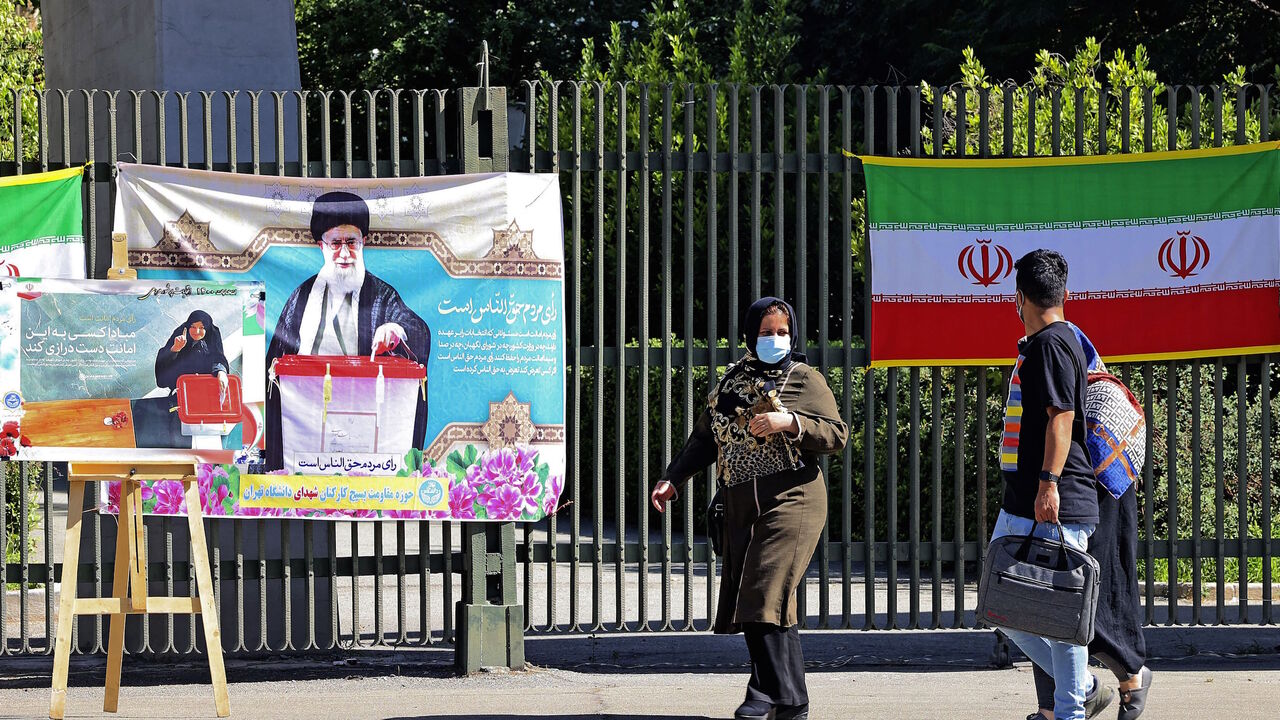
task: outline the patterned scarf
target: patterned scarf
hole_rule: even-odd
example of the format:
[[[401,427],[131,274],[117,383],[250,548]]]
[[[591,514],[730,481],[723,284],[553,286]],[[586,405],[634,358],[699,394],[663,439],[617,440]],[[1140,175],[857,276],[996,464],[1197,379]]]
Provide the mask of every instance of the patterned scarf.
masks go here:
[[[780,394],[793,372],[797,360],[803,361],[804,356],[795,352],[778,363],[770,365],[760,361],[754,349],[765,310],[776,302],[782,304],[787,311],[793,344],[797,336],[795,314],[790,305],[776,298],[768,297],[755,302],[748,311],[744,325],[748,352],[729,368],[708,399],[712,420],[712,430],[719,448],[718,471],[719,484],[726,487],[750,481],[778,472],[798,469],[803,466],[798,449],[785,433],[776,433],[759,439],[748,430],[748,422],[757,414],[787,410],[780,401]]]

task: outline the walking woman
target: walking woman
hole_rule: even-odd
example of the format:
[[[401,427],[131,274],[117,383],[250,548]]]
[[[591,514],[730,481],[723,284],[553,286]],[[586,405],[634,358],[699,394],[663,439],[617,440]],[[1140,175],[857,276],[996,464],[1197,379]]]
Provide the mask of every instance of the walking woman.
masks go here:
[[[654,488],[650,500],[661,513],[687,479],[715,461],[725,514],[722,532],[723,568],[714,632],[720,634],[744,633],[752,664],[745,701],[735,712],[735,718],[754,719],[801,720],[808,717],[808,701],[795,598],[827,517],[827,488],[816,456],[841,451],[849,433],[823,375],[806,364],[796,349],[800,336],[793,308],[779,298],[765,297],[748,309],[744,324],[747,354],[727,370],[715,389],[688,440]]]

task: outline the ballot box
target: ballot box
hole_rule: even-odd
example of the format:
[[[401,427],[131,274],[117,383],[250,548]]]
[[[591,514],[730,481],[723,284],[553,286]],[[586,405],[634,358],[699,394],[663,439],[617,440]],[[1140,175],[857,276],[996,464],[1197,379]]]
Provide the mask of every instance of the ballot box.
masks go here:
[[[271,370],[275,390],[281,395],[281,445],[286,469],[295,472],[310,472],[315,466],[298,461],[305,457],[314,458],[319,454],[330,456],[379,456],[401,458],[414,446],[413,434],[417,405],[425,392],[426,367],[406,358],[285,355],[276,360]]]

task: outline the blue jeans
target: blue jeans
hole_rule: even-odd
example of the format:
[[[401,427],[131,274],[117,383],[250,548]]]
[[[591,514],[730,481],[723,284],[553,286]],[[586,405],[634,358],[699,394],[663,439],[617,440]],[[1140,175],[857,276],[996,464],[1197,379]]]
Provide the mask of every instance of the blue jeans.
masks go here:
[[[1084,700],[1092,685],[1092,675],[1087,671],[1088,647],[1048,639],[1021,631],[1001,629],[1032,661],[1053,676],[1055,683],[1054,708],[1055,720],[1085,720]],[[1036,536],[1057,539],[1060,527],[1064,542],[1075,549],[1086,550],[1088,539],[1095,529],[1093,524],[1070,523],[1059,526],[1046,523],[1035,524],[1033,519],[1008,514],[1002,509],[996,521],[991,540],[1009,535],[1024,536],[1031,534],[1034,525]]]

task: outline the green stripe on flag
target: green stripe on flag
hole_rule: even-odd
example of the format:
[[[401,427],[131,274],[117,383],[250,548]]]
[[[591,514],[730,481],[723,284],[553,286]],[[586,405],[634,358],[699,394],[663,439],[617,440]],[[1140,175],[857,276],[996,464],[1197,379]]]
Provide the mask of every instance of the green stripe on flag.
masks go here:
[[[1097,158],[963,160],[905,160],[864,158],[864,170],[869,191],[869,218],[873,225],[908,223],[988,226],[1015,223],[1078,223],[1233,213],[1280,208],[1280,144],[1270,143],[1246,147],[1127,156],[1123,161],[1113,155]]]
[[[64,171],[24,176],[21,183],[0,183],[0,252],[4,252],[38,239],[58,239],[66,242],[83,243],[81,190],[83,174],[76,168],[74,172]],[[50,177],[43,180],[42,174]]]

